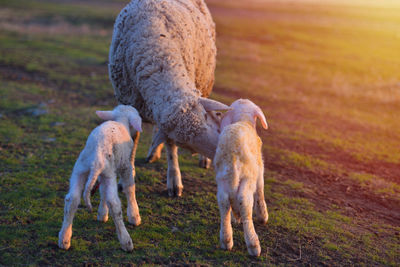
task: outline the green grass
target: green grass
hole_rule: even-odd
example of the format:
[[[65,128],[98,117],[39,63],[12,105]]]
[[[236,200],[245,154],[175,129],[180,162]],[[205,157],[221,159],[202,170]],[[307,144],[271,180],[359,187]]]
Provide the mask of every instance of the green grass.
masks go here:
[[[234,249],[229,252],[219,249],[219,215],[215,192],[214,171],[197,168],[197,158],[182,150],[180,160],[185,194],[179,199],[166,197],[166,156],[154,164],[143,164],[150,141],[151,126],[145,126],[137,152],[137,198],[143,224],[135,228],[126,224],[134,244],[133,253],[125,253],[120,248],[112,219],[105,223],[96,222],[96,215],[80,206],[74,221],[72,243],[69,251],[60,250],[57,246],[69,176],[89,133],[100,121],[95,115],[95,110],[111,108],[116,104],[107,71],[107,62],[113,22],[124,1],[92,2],[17,1],[1,1],[0,20],[13,22],[17,27],[4,26],[0,34],[0,265],[12,266],[29,265],[165,265],[169,264],[208,265],[387,265],[396,266],[400,260],[399,228],[380,219],[352,217],[341,204],[334,202],[321,206],[317,198],[318,188],[271,167],[273,163],[286,170],[343,177],[375,196],[398,200],[399,186],[397,181],[388,181],[386,176],[353,169],[344,162],[338,164],[329,156],[338,150],[362,163],[377,160],[395,164],[400,160],[397,152],[400,138],[396,109],[400,98],[397,87],[399,69],[395,27],[400,20],[397,5],[391,9],[367,4],[297,4],[293,6],[281,4],[250,4],[245,8],[241,2],[208,1],[217,25],[218,57],[215,98],[228,103],[238,96],[248,96],[264,109],[271,129],[263,137],[266,164],[265,192],[270,218],[266,226],[255,224],[262,248],[261,258],[248,257],[241,225],[234,225]],[[49,34],[50,26],[63,24],[59,31]],[[40,27],[30,31],[23,28],[24,23]],[[36,109],[46,110],[43,115],[32,115]],[[99,204],[98,192],[93,198],[94,207]],[[217,88],[225,88],[229,93],[220,92]],[[125,207],[125,198],[121,193],[120,197]],[[219,7],[228,12],[218,12]]]

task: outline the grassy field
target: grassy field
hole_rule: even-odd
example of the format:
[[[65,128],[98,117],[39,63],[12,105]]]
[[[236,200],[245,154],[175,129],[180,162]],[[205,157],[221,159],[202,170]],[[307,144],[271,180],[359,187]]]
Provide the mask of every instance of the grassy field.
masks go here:
[[[150,140],[151,128],[145,125],[137,156],[137,198],[142,218],[142,226],[127,226],[134,243],[134,251],[128,254],[120,249],[112,220],[104,224],[96,221],[96,214],[80,207],[75,218],[70,251],[58,250],[57,242],[63,214],[63,199],[68,189],[68,181],[73,165],[91,130],[100,123],[94,112],[99,109],[111,108],[116,104],[107,71],[108,51],[115,17],[127,1],[54,1],[0,0],[0,265],[143,265],[289,265],[378,265],[399,266],[400,259],[400,122],[398,113],[400,109],[400,4],[392,0],[374,1],[307,0],[291,1],[231,1],[211,0],[207,1],[217,27],[218,60],[213,98],[229,103],[238,98],[250,98],[264,110],[270,127],[269,131],[258,130],[264,142],[265,176],[265,196],[271,218],[266,226],[256,225],[262,248],[261,258],[252,258],[247,255],[241,225],[234,225],[234,249],[229,253],[218,248],[219,219],[213,170],[197,169],[197,158],[182,150],[179,154],[185,192],[181,198],[168,198],[166,191],[166,156],[154,164],[145,164],[144,160]],[[93,197],[94,206],[99,203],[99,194]]]

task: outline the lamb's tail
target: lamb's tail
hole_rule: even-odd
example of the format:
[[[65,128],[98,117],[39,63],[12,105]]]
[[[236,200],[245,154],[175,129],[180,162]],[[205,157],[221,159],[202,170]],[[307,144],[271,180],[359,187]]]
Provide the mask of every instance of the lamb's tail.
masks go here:
[[[84,200],[88,210],[91,212],[92,211],[92,207],[90,198],[92,189],[94,186],[102,170],[99,168],[91,168],[87,183],[86,182],[85,189],[83,195]]]

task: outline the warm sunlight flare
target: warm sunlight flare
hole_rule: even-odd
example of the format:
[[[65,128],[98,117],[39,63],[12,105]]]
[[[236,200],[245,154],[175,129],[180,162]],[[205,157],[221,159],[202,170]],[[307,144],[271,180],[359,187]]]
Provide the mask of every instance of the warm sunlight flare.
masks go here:
[[[0,0],[0,266],[77,266],[81,265],[102,266],[124,265],[287,266],[399,266],[400,259],[400,0],[204,0],[132,0],[134,7],[117,16],[131,0]],[[111,111],[120,103],[136,108],[143,123],[125,119],[118,122],[125,128],[124,143],[116,137],[107,143],[108,151],[98,149],[116,129],[116,119],[108,113],[97,113],[111,127],[103,134],[93,135],[84,150],[88,135],[103,122],[96,115],[96,110]],[[223,129],[233,129],[235,115],[245,120],[248,134],[239,128],[229,136]],[[233,109],[231,104],[238,99],[248,99],[259,109]],[[107,167],[88,183],[89,168],[102,161]],[[214,164],[204,156],[199,159],[184,147],[212,157],[219,151]],[[82,195],[94,212],[89,212],[80,201]],[[80,152],[88,150],[87,157],[79,161]],[[144,131],[131,137],[134,129]],[[93,160],[92,154],[107,160]],[[117,192],[117,180],[124,192]],[[117,169],[114,162],[124,162]]]

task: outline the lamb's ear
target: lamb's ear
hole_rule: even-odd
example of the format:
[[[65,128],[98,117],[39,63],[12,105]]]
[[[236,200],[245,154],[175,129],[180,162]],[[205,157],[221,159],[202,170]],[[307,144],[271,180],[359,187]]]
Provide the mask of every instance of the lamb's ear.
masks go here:
[[[96,111],[97,116],[104,120],[112,120],[113,118],[113,112],[111,111]]]
[[[254,120],[256,123],[256,118],[259,118],[262,125],[264,129],[268,129],[268,125],[265,117],[261,109],[257,106],[256,107],[254,111]]]
[[[229,110],[230,108],[230,107],[220,102],[206,98],[202,97],[200,97],[199,101],[202,105],[206,111],[224,110]]]
[[[141,123],[142,125],[142,120],[140,116],[136,114],[132,114],[129,118],[129,122],[133,128],[139,132],[142,132],[142,128]]]
[[[221,132],[224,128],[225,127],[231,124],[232,124],[233,116],[234,113],[233,110],[230,110],[224,114],[222,119],[221,121],[220,128]]]

